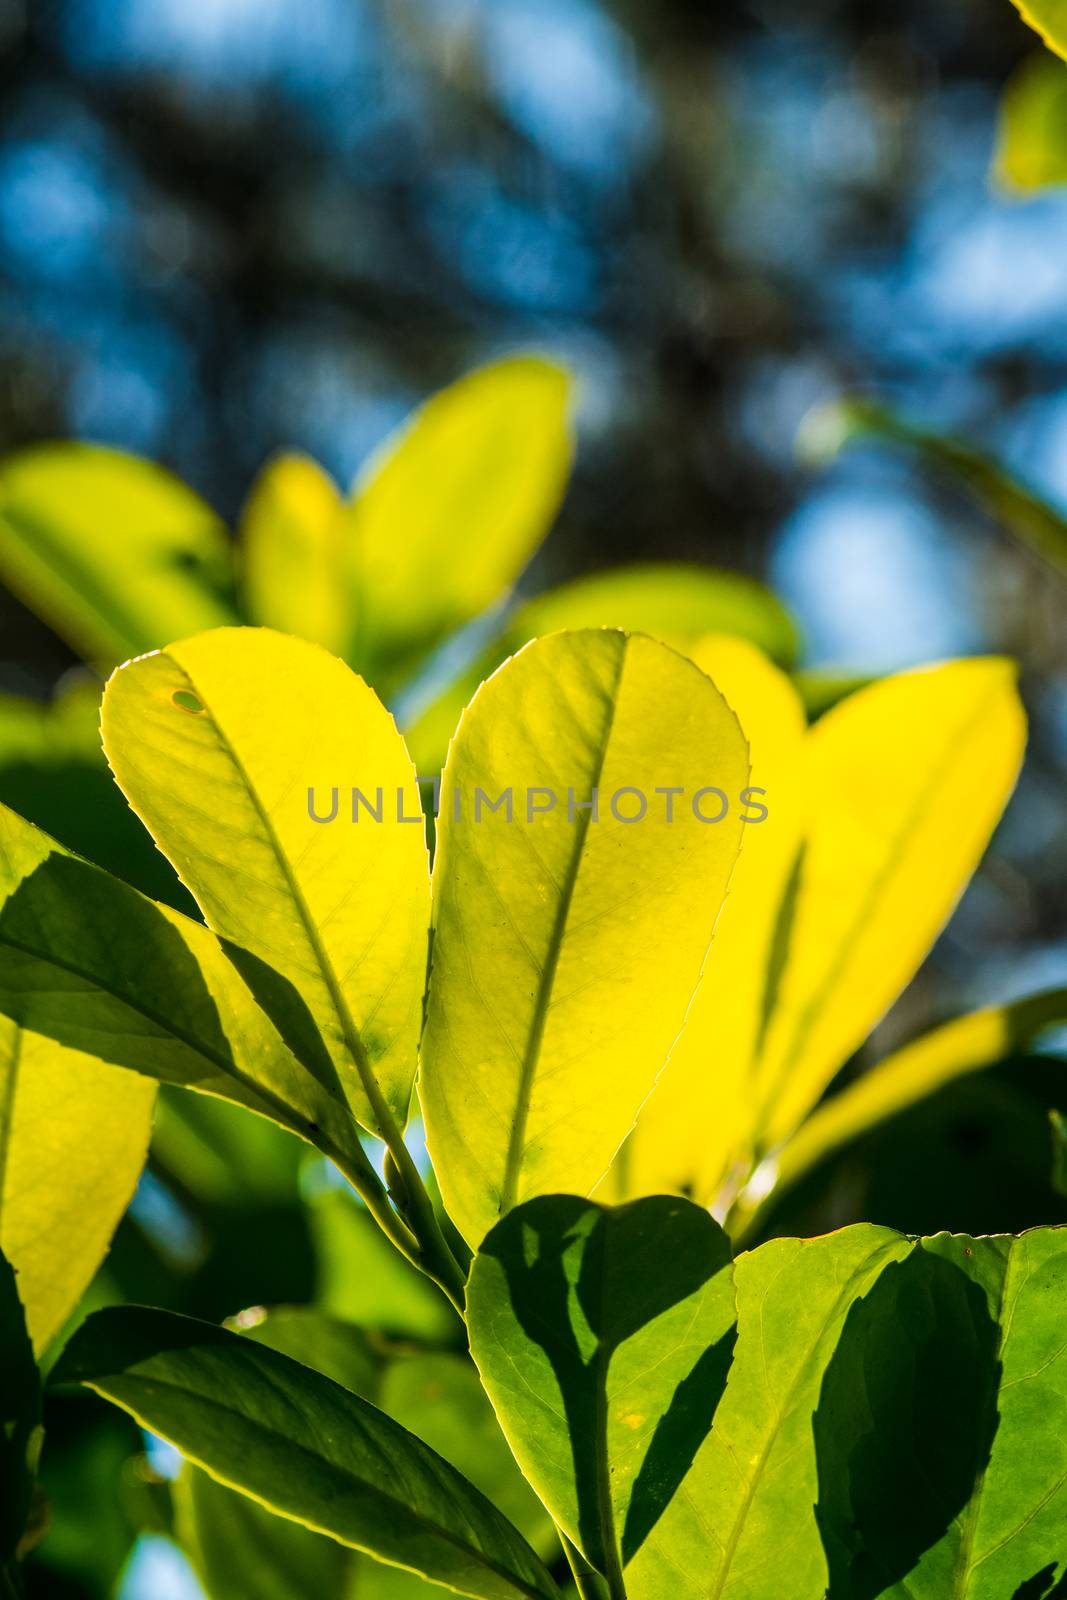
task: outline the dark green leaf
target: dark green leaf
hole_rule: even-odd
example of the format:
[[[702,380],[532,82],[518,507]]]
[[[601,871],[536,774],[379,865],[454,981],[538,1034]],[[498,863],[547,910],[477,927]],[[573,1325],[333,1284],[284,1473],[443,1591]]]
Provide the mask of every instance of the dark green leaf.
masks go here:
[[[275,1511],[389,1563],[415,1571],[482,1600],[555,1600],[558,1591],[546,1569],[516,1529],[465,1479],[434,1452],[376,1408],[329,1379],[241,1335],[165,1312],[125,1308],[98,1312],[75,1335],[56,1368],[54,1381],[80,1381],[116,1402],[214,1476]]]

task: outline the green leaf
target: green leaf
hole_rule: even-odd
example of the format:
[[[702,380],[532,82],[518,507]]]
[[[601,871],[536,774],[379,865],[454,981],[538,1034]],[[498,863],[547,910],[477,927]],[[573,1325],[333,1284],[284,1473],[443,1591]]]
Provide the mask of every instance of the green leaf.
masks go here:
[[[608,631],[552,635],[529,646],[487,682],[463,716],[444,774],[434,875],[434,946],[420,1090],[430,1148],[446,1209],[468,1242],[475,1246],[499,1217],[524,1198],[565,1189],[589,1193],[625,1138],[685,1022],[741,842],[739,795],[748,778],[747,747],[734,716],[715,687],[691,662],[647,638]],[[478,790],[495,803],[511,789],[514,809],[474,812]],[[709,819],[722,814],[722,801],[697,794],[715,785],[728,799],[725,821],[698,820],[694,799]],[[661,785],[677,789],[670,822]],[[595,789],[599,813],[570,809],[569,801],[588,807]]]
[[[429,776],[438,773],[462,710],[484,680],[507,658],[535,638],[563,630],[608,626],[651,635],[681,651],[709,634],[724,633],[747,639],[775,660],[790,665],[798,649],[797,631],[790,615],[769,589],[743,574],[679,563],[649,564],[622,567],[576,579],[525,602],[514,611],[501,633],[491,641],[457,680],[416,715],[404,732],[420,773]]]
[[[1045,51],[1038,51],[1024,60],[1012,74],[1002,92],[992,173],[997,183],[1007,191],[1024,194],[1067,184],[1067,64]]]
[[[152,902],[103,871],[74,856],[15,814],[0,806],[0,1012],[25,1029],[109,1063],[236,1102],[273,1119],[321,1147],[345,1150],[353,1141],[347,1105],[325,1060],[319,1076],[299,1061],[255,1001],[219,941],[201,924]],[[148,1085],[133,1083],[129,1094],[151,1106]],[[126,1082],[124,1075],[105,1074],[106,1081]],[[69,1073],[81,1071],[84,1063],[70,1063]]]
[[[181,636],[233,620],[228,594],[232,584],[230,547],[223,525],[203,501],[171,474],[141,458],[98,446],[71,442],[35,446],[0,461],[0,579],[75,649],[102,668]]]
[[[373,1403],[429,1445],[474,1483],[519,1529],[540,1553],[559,1547],[549,1518],[519,1473],[470,1361],[456,1353],[424,1350],[366,1337],[360,1330],[298,1307],[273,1311],[247,1328],[247,1334],[321,1371]],[[297,1600],[351,1595],[363,1600],[398,1600],[409,1595],[439,1597],[444,1591],[411,1573],[385,1567],[277,1516],[194,1469],[185,1470],[179,1488],[179,1526],[183,1543],[215,1600]]]
[[[729,1381],[708,1436],[680,1489],[626,1572],[628,1600],[780,1600],[916,1600],[997,1600],[1047,1593],[1064,1559],[1067,1524],[1067,1347],[1062,1339],[1067,1293],[1067,1230],[1036,1230],[1017,1239],[941,1235],[916,1241],[864,1224],[815,1240],[777,1240],[737,1259],[734,1270],[738,1330]]]
[[[570,380],[563,368],[536,356],[516,356],[476,370],[428,400],[372,460],[355,485],[346,531],[358,600],[356,631],[347,653],[360,669],[384,688],[397,684],[442,639],[504,597],[552,525],[571,466],[572,442],[568,418]]]
[[[319,465],[306,456],[286,454],[271,461],[257,478],[243,512],[239,536],[243,595],[250,620],[314,642],[335,653],[343,653],[355,627],[353,581],[348,569],[342,499],[334,482]]]
[[[799,446],[811,460],[822,464],[847,445],[875,438],[904,448],[941,477],[960,484],[989,516],[1059,571],[1067,574],[1067,520],[1041,497],[986,454],[954,438],[920,428],[874,402],[852,397],[820,409],[808,419]]]
[[[1054,989],[1005,1006],[986,1008],[938,1027],[887,1057],[818,1108],[781,1150],[775,1164],[775,1194],[780,1192],[832,1152],[959,1077],[992,1066],[1025,1048],[1050,1027],[1067,1023],[1067,989]]]
[[[612,1595],[624,1594],[622,1571],[654,1529],[704,1441],[727,1380],[733,1345],[733,1302],[728,1241],[708,1214],[685,1200],[656,1197],[611,1209],[564,1195],[534,1199],[513,1211],[489,1233],[476,1259],[467,1292],[472,1353],[517,1460],[564,1532],[608,1580]]]
[[[867,1299],[853,1307],[827,1370],[813,1429],[820,1490],[817,1513],[830,1569],[831,1592],[845,1599],[978,1600],[1043,1593],[1063,1571],[1067,1525],[1067,1361],[1063,1335],[1067,1280],[1067,1231],[1044,1228],[1015,1239],[939,1235],[914,1245],[908,1258],[884,1272]]]
[[[16,1284],[16,1274],[4,1253],[0,1253],[0,1569],[14,1558],[27,1523],[32,1501],[42,1434],[42,1408],[41,1385]]]
[[[1012,0],[1023,19],[1040,34],[1050,49],[1067,59],[1067,3],[1063,0],[1024,0]]]
[[[131,1199],[145,1163],[151,1132],[155,1088],[143,1079],[67,1048],[0,1015],[0,1246],[19,1275],[21,1296],[33,1345],[40,1353],[75,1309],[108,1250],[114,1232]]]
[[[555,1600],[558,1592],[546,1569],[518,1532],[473,1486],[433,1451],[376,1408],[329,1379],[241,1335],[165,1312],[125,1308],[96,1313],[77,1333],[55,1369],[54,1382],[80,1381],[117,1403],[215,1477],[275,1511],[350,1546],[484,1600],[509,1600],[522,1596]]]
[[[209,926],[229,945],[244,978],[291,1043],[295,1026],[313,1023],[354,1117],[374,1133],[406,1121],[417,1056],[426,968],[429,883],[424,831],[413,769],[392,719],[362,680],[318,647],[260,628],[210,632],[120,668],[107,685],[102,718],[105,749],[118,783],[200,905]],[[350,795],[355,784],[381,820],[360,804],[356,821]]]

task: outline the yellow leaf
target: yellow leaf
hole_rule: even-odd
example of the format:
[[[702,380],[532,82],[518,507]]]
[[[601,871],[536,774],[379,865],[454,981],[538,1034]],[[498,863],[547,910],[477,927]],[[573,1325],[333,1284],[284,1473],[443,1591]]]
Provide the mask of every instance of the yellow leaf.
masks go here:
[[[213,627],[233,619],[227,596],[232,580],[232,557],[225,528],[208,506],[182,482],[155,464],[126,453],[83,443],[65,442],[34,446],[0,461],[0,578],[65,640],[95,664],[106,667],[182,633]]]
[[[0,1015],[0,1246],[18,1273],[18,1287],[34,1348],[40,1353],[72,1313],[109,1248],[112,1235],[133,1194],[147,1154],[156,1086],[133,1073],[109,1066],[21,1028]]]
[[[764,820],[744,824],[740,854],[701,983],[668,1066],[641,1113],[636,1130],[620,1156],[622,1189],[627,1196],[681,1191],[706,1204],[718,1193],[735,1159],[743,1159],[752,1136],[753,1064],[758,1046],[775,923],[796,848],[797,808],[790,787],[805,726],[803,707],[789,679],[752,645],[735,638],[713,635],[690,651],[736,713],[751,750],[751,785],[767,792],[755,797],[768,812]]]
[[[342,497],[333,481],[319,465],[304,455],[286,454],[270,462],[255,482],[242,516],[239,539],[242,562],[243,592],[250,620],[316,643],[335,653],[343,653],[354,626],[354,596],[345,551]]]
[[[359,677],[316,646],[263,629],[223,629],[199,636],[124,666],[110,679],[103,706],[104,746],[117,781],[200,905],[210,928],[231,945],[242,975],[290,1043],[302,1019],[313,1021],[354,1117],[376,1133],[406,1119],[417,1054],[427,956],[429,881],[425,834],[413,769],[391,717]]]
[[[916,971],[974,872],[1016,781],[1025,742],[1025,718],[1016,692],[1014,666],[1003,659],[959,660],[891,677],[848,698],[817,723],[805,743],[798,776],[803,840],[795,896],[785,908],[780,938],[785,954],[757,1073],[757,1128],[767,1149],[790,1134],[818,1099],[835,1072],[864,1039]]]
[[[989,1007],[951,1021],[918,1038],[886,1058],[820,1107],[784,1146],[775,1163],[775,1189],[778,1193],[833,1151],[934,1092],[952,1080],[993,1065],[1028,1047],[1044,1030],[1067,1023],[1067,988],[1037,994],[1009,1005]]]
[[[1024,20],[1039,33],[1049,48],[1067,59],[1067,0],[1012,0]]]
[[[446,1206],[464,1236],[475,1245],[499,1216],[523,1199],[555,1191],[588,1193],[604,1173],[671,1052],[700,976],[741,838],[739,795],[748,779],[747,748],[735,717],[714,686],[691,662],[646,637],[592,630],[553,635],[529,645],[485,683],[461,720],[444,776],[434,881],[434,946],[420,1089],[430,1147]],[[496,803],[511,790],[514,810],[474,811],[478,790]],[[724,819],[720,802],[697,792],[715,787],[729,800]],[[669,822],[664,787],[677,789]],[[598,817],[584,808],[597,790]]]
[[[549,529],[565,488],[573,452],[567,414],[570,384],[565,370],[536,356],[518,356],[476,370],[428,400],[372,460],[358,479],[346,517],[360,609],[350,659],[380,682],[402,679],[431,647],[504,597]]]
[[[1000,101],[993,169],[994,180],[1006,191],[1026,195],[1042,189],[1067,184],[1067,63],[1044,50],[1038,50],[1015,69],[1005,86]]]

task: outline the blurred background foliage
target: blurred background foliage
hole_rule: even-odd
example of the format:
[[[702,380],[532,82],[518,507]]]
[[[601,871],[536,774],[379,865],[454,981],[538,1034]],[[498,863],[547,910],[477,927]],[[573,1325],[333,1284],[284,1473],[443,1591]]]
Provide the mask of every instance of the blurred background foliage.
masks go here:
[[[836,683],[955,653],[1003,651],[1018,657],[1033,731],[1024,778],[989,858],[918,980],[874,1038],[878,1055],[946,1016],[1067,981],[1067,523],[1067,64],[1046,52],[1006,0],[658,0],[0,0],[0,455],[66,436],[136,451],[172,470],[212,509],[191,519],[222,608],[238,603],[225,546],[262,466],[280,451],[305,451],[344,487],[417,403],[464,372],[518,349],[545,353],[574,372],[578,451],[556,524],[521,585],[519,607],[467,649],[472,684],[499,647],[568,621],[630,622],[634,604],[679,618],[680,591],[610,574],[621,563],[687,562],[682,586],[699,611],[697,565],[770,583],[797,623],[803,679],[816,707]],[[449,1311],[390,1254],[324,1165],[264,1123],[192,1096],[164,1095],[150,1168],[94,1292],[222,1318],[253,1302],[308,1304],[391,1338],[455,1342]],[[1047,1113],[1065,1102],[1056,1052],[961,1082],[832,1158],[767,1219],[772,1231],[814,1231],[861,1217],[916,1231],[1010,1228],[1067,1220]],[[0,590],[0,798],[154,894],[181,896],[148,839],[128,827],[92,750],[95,689],[78,656],[105,668],[107,649],[46,607],[48,621]],[[54,1524],[31,1569],[31,1593],[54,1600],[188,1596],[193,1579],[169,1555],[171,1456],[102,1404],[52,1399],[43,1476]],[[456,707],[411,707],[432,762]],[[0,467],[0,511],[9,516],[27,480]],[[379,682],[399,694],[411,663],[380,657]],[[165,640],[127,638],[112,616],[112,656]],[[176,634],[217,619],[176,619]],[[119,578],[133,565],[115,538]]]

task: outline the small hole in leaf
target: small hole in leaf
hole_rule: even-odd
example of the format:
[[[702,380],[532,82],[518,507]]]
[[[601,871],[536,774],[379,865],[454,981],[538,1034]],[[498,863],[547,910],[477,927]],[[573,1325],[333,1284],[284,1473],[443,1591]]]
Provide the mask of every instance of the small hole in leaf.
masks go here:
[[[204,710],[203,704],[195,694],[188,690],[178,689],[172,695],[172,702],[175,706],[192,714],[202,714]]]

